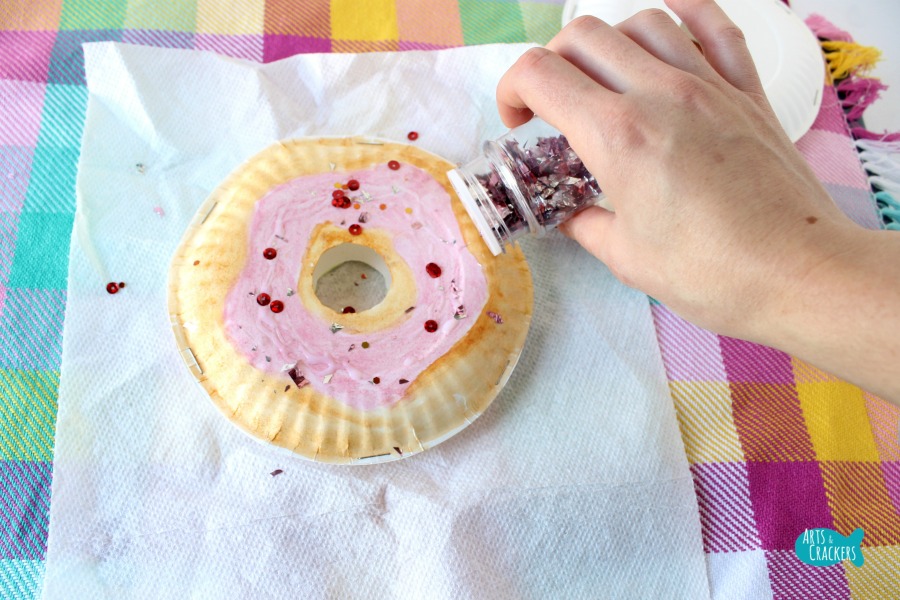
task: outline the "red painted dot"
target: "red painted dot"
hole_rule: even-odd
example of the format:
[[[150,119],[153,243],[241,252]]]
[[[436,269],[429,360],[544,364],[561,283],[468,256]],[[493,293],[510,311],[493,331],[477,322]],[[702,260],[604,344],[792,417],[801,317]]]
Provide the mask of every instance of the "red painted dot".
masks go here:
[[[339,197],[340,198],[333,198],[331,202],[332,206],[334,207],[338,207],[338,208],[342,207],[343,199]]]
[[[351,204],[352,206],[352,201],[347,197],[343,197],[342,199],[341,208],[345,209],[350,208]]]
[[[380,384],[380,378],[376,376],[376,377],[373,378],[373,383],[377,385],[378,384]]]
[[[436,264],[432,262],[427,264],[425,268],[428,275],[433,278],[437,278],[441,276],[442,271],[441,267]]]
[[[335,199],[341,198],[345,195],[342,189],[337,189],[332,192],[332,197]]]
[[[438,323],[434,320],[429,320],[425,322],[424,327],[427,332],[436,332],[438,328]]]
[[[410,141],[414,141],[418,139],[419,135],[418,132],[414,131],[410,131],[407,136],[407,137]]]
[[[126,284],[123,282],[119,282],[118,285],[119,288],[122,289],[126,287]]]
[[[356,313],[355,309],[351,306],[347,306],[343,308],[342,312],[343,314],[347,314]]]
[[[266,248],[263,252],[263,254],[264,258],[270,260],[274,259],[277,255],[277,251],[273,248]]]
[[[401,167],[399,162],[395,160],[392,160],[388,162],[388,167],[392,170],[397,170]]]
[[[362,227],[358,224],[353,224],[349,226],[348,230],[350,234],[356,236],[361,234],[362,232]]]
[[[261,293],[257,295],[257,303],[262,306],[267,306],[270,302],[270,296],[265,293]]]
[[[119,291],[119,287],[115,282],[111,282],[107,284],[106,289],[109,294],[114,294],[118,292]]]
[[[278,313],[282,312],[284,308],[284,303],[278,300],[271,301],[270,308],[273,313]]]
[[[349,190],[354,191],[358,190],[360,186],[359,182],[354,179],[352,179],[348,181],[347,186]]]

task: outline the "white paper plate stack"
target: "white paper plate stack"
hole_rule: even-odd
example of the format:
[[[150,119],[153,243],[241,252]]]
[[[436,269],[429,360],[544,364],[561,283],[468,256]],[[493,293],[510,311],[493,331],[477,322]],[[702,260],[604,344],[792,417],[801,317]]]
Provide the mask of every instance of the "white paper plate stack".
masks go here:
[[[746,36],[748,46],[768,98],[781,124],[792,141],[797,141],[811,126],[819,110],[825,74],[824,64],[821,49],[814,35],[798,16],[779,0],[717,0],[719,4]],[[593,15],[615,25],[642,9],[659,8],[666,11],[679,23],[678,17],[660,0],[567,0],[563,10],[563,25],[581,15]]]

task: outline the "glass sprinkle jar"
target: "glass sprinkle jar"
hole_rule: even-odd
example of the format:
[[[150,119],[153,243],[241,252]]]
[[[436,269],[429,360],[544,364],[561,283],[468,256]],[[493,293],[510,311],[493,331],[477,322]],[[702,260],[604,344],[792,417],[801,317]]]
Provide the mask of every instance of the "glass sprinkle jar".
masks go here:
[[[505,247],[527,234],[541,236],[567,220],[582,209],[600,202],[604,196],[598,184],[560,132],[539,118],[535,117],[528,122],[513,129],[499,139],[484,142],[482,156],[449,172],[447,176],[494,256],[506,251]]]

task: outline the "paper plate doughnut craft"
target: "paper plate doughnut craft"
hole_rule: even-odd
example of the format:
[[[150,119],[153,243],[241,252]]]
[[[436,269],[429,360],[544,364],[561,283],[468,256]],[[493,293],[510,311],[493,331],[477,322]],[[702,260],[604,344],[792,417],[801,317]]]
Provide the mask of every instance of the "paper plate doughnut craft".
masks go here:
[[[400,458],[429,448],[462,430],[485,410],[509,377],[524,344],[532,312],[532,283],[520,249],[493,258],[453,191],[445,173],[455,165],[413,146],[352,138],[286,140],[264,150],[236,169],[200,207],[174,256],[169,275],[169,306],[176,342],[187,366],[227,419],[255,437],[316,461],[335,463],[381,462]],[[366,310],[328,308],[315,294],[318,279],[347,261],[362,261],[382,274],[387,292],[382,302]]]

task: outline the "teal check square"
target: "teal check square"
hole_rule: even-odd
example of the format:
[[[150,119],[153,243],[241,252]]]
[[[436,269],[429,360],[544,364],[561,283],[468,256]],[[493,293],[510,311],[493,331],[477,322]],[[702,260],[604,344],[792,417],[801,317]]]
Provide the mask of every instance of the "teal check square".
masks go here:
[[[0,560],[0,598],[20,599],[33,598],[40,598],[41,586],[46,564],[40,560],[14,559]]]
[[[65,290],[67,282],[68,257],[73,221],[73,214],[37,213],[22,213],[19,218],[16,247],[8,284],[9,288]]]
[[[43,111],[37,147],[72,148],[80,148],[87,103],[88,92],[85,86],[62,84],[48,84],[45,93]]]
[[[0,343],[3,351],[0,355],[0,378],[5,377],[4,369],[32,372],[58,370],[61,364],[62,332],[66,300],[65,290],[40,290],[24,288],[8,288],[0,320]],[[6,395],[10,392],[0,383],[0,396],[11,402],[13,397]],[[0,458],[4,453],[3,444],[0,442]]]
[[[36,148],[32,161],[32,172],[23,208],[23,213],[73,213],[75,208],[75,183],[80,150],[76,147],[58,148],[40,145]]]

